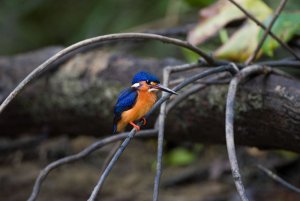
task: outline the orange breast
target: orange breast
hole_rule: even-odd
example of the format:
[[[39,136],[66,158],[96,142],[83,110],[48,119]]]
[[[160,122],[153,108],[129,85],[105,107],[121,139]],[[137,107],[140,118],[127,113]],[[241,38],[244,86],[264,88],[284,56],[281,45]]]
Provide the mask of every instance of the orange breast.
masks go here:
[[[128,123],[139,119],[145,116],[145,115],[152,107],[156,101],[157,97],[155,93],[146,91],[138,91],[138,95],[136,103],[132,108],[122,113],[121,119],[118,123],[117,128],[118,131],[123,131]]]

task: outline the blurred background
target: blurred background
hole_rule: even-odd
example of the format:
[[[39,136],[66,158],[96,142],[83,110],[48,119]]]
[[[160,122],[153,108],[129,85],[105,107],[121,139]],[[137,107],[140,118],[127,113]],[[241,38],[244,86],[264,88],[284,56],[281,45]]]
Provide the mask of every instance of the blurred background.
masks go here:
[[[34,51],[39,52],[42,48],[53,47],[60,49],[85,39],[106,34],[126,32],[140,32],[163,33],[167,35],[185,39],[192,29],[202,22],[199,18],[200,10],[217,2],[216,0],[154,0],[148,1],[126,0],[0,0],[0,67],[8,64],[14,56]],[[180,143],[166,142],[165,166],[161,192],[161,200],[184,201],[233,201],[238,200],[227,159],[225,147],[221,145],[206,145],[188,142]],[[86,136],[76,133],[61,132],[49,137],[46,133],[48,128],[40,125],[37,129],[29,129],[18,134],[11,132],[11,136],[0,130],[0,200],[12,201],[26,200],[30,194],[33,183],[40,169],[50,162],[71,154],[78,152],[96,140],[95,134]],[[103,200],[118,201],[151,200],[153,180],[155,173],[156,141],[152,140],[133,142],[112,172],[103,191]],[[294,183],[300,185],[299,169],[300,165],[298,154],[282,150],[270,151],[264,151],[253,148],[240,148],[238,157],[243,159],[242,163],[248,194],[256,201],[291,201],[300,200],[299,194],[294,193],[277,184],[256,169],[253,165],[259,162],[268,164]],[[89,157],[74,164],[67,165],[51,173],[42,188],[41,194],[38,200],[86,200],[98,178],[103,160],[112,146],[108,146]],[[125,47],[120,44],[118,48],[136,55],[159,58],[170,57],[173,63],[179,64],[182,60],[196,60],[195,54],[189,52],[172,48],[162,49],[160,45],[152,44]],[[201,46],[205,50],[212,50],[228,41],[228,35],[243,23],[239,21],[230,25],[226,31],[222,30]],[[19,123],[9,125],[9,130],[19,132],[20,128],[24,129],[29,121],[34,122],[44,121],[43,116],[47,110],[40,110],[36,119],[24,117],[20,120],[18,114],[32,114],[21,111],[8,116]],[[300,0],[289,0],[285,9],[288,12],[300,12]],[[34,62],[28,63],[21,59],[19,65],[38,65],[58,50],[48,52]],[[11,85],[10,89],[24,76],[24,72],[30,72],[25,66],[23,73],[15,71],[19,76],[14,83],[9,83],[4,79],[0,80],[3,86]],[[288,42],[295,45],[299,44],[300,25],[296,23],[297,29],[291,31],[296,42]],[[271,9],[275,9],[279,4],[280,0],[263,0]],[[287,56],[280,49],[275,51],[273,59]],[[30,105],[34,98],[28,97],[25,106]],[[113,93],[113,97],[117,94],[121,85]],[[32,139],[32,135],[37,136],[37,133],[43,133],[36,138]],[[109,133],[110,125],[103,129]],[[92,116],[94,122],[99,122],[99,120]],[[110,120],[102,120],[108,125]],[[112,103],[108,103],[108,108],[112,107]],[[69,107],[70,115],[74,115]],[[105,49],[109,52],[114,50]]]
[[[51,45],[69,45],[87,38],[105,34],[131,31],[134,30],[145,30],[155,28],[165,28],[173,26],[184,21],[191,21],[196,22],[197,18],[197,9],[202,6],[208,5],[212,0],[205,1],[181,0],[157,0],[151,1],[121,0],[94,0],[88,1],[80,0],[76,1],[68,0],[64,1],[54,0],[33,0],[29,1],[13,0],[1,0],[0,15],[0,37],[1,55],[13,54]]]

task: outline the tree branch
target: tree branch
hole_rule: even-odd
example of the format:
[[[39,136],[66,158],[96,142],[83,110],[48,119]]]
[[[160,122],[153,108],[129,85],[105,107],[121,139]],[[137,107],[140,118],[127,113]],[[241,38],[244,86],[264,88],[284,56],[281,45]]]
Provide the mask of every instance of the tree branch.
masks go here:
[[[158,119],[158,125],[159,123],[158,130],[158,138],[157,153],[156,174],[154,182],[153,199],[153,201],[158,201],[159,188],[161,175],[162,167],[163,148],[164,136],[164,132],[166,113],[166,102],[163,102],[160,108],[160,113]],[[164,68],[163,73],[163,85],[167,87],[168,87],[169,79],[171,73],[173,72],[177,72],[189,70],[199,66],[193,65],[181,65],[179,66],[172,66]],[[163,97],[167,95],[168,94],[164,92],[163,91],[162,96]]]
[[[245,190],[241,179],[241,175],[239,170],[238,163],[236,155],[234,139],[234,108],[235,100],[237,89],[239,84],[251,75],[259,73],[268,73],[272,70],[270,68],[254,65],[256,66],[250,66],[245,68],[238,73],[231,81],[229,86],[226,104],[226,142],[228,154],[232,172],[233,177],[237,190],[242,201],[248,201],[248,199],[245,193]]]
[[[158,127],[158,137],[157,154],[156,171],[156,175],[154,181],[153,197],[153,201],[158,201],[159,187],[161,174],[162,166],[163,147],[164,135],[165,120],[166,114],[166,102],[165,102],[161,104],[160,111],[158,119],[159,124]],[[168,87],[169,79],[172,69],[172,67],[165,67],[163,71],[163,85],[167,87]],[[162,97],[164,97],[168,93],[162,92]],[[184,69],[186,67],[184,66],[179,66],[180,69],[180,67]]]
[[[260,165],[257,165],[257,169],[258,168],[262,171],[268,176],[285,187],[297,193],[300,193],[300,188],[298,188],[295,186],[289,183],[274,173],[273,172],[262,165],[258,164]]]

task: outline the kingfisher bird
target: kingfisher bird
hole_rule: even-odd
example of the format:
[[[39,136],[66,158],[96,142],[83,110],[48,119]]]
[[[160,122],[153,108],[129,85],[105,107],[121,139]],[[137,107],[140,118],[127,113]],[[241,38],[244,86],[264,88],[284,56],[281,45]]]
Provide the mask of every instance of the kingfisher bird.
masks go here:
[[[177,94],[176,92],[168,88],[161,85],[159,80],[156,76],[144,71],[142,71],[135,74],[133,78],[131,87],[127,88],[120,93],[117,101],[114,108],[113,133],[123,132],[128,124],[130,124],[138,130],[141,128],[133,122],[139,120],[144,120],[144,125],[146,124],[146,120],[145,120],[144,116],[152,107],[157,100],[157,96],[156,92],[159,90],[167,92],[173,94]]]

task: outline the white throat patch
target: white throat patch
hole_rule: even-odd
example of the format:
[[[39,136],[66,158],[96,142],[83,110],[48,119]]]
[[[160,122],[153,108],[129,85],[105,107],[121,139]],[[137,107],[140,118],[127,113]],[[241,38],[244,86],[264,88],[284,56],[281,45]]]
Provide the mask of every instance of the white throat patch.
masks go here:
[[[159,90],[155,88],[151,88],[147,90],[149,91],[147,92],[154,92]]]
[[[130,87],[135,88],[136,88],[140,87],[140,83],[135,83]]]

